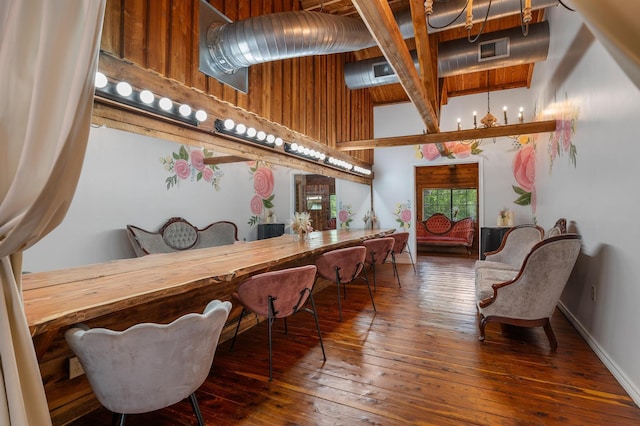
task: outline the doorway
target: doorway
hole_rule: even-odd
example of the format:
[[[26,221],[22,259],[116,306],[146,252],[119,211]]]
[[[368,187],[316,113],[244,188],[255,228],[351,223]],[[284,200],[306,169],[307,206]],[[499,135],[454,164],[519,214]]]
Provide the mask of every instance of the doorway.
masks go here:
[[[474,232],[473,244],[470,250],[473,256],[477,256],[479,245],[479,177],[479,163],[463,163],[445,165],[416,167],[415,177],[416,227],[435,213],[443,214],[452,221],[458,221],[470,216],[473,220]],[[462,257],[469,257],[467,250],[462,247],[446,247],[430,245],[417,244],[417,254],[443,254]]]
[[[294,176],[295,180],[295,212],[309,212],[314,230],[320,231],[332,229],[336,229],[336,224],[337,210],[335,188],[335,179],[320,175],[305,175],[299,174]]]

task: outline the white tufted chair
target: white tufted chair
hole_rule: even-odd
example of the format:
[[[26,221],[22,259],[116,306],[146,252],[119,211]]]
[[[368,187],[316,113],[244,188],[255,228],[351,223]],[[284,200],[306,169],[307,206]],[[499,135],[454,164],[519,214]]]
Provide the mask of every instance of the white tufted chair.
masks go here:
[[[125,415],[154,411],[174,404],[189,396],[199,424],[204,425],[194,392],[201,386],[208,376],[221,332],[231,309],[231,303],[214,300],[207,305],[202,314],[194,313],[187,314],[166,325],[147,323],[138,324],[120,332],[99,328],[88,329],[85,325],[74,326],[65,333],[65,337],[71,348],[78,357],[98,401],[106,408],[114,413],[114,423],[124,425]]]

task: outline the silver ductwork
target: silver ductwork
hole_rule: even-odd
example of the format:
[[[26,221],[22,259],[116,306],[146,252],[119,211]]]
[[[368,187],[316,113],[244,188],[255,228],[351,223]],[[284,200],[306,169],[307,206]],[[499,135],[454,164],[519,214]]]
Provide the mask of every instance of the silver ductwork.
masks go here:
[[[259,16],[236,22],[231,22],[204,0],[200,0],[199,36],[200,60],[199,69],[206,74],[214,77],[244,92],[247,92],[246,68],[252,65],[272,61],[305,56],[341,53],[359,50],[376,45],[365,24],[358,19],[316,12],[301,11],[277,13]],[[450,28],[464,24],[464,13],[460,13],[466,5],[467,0],[451,0],[444,2],[434,2],[434,11],[429,20],[430,25],[429,32],[437,31],[439,26]],[[490,19],[520,12],[520,0],[475,0],[473,10],[476,22],[482,21],[490,4]],[[405,39],[414,36],[411,14],[408,10],[394,16]],[[558,0],[532,0],[532,9],[538,9],[558,4]]]
[[[223,72],[231,73],[241,68],[261,63],[298,57],[348,52],[374,46],[375,42],[362,21],[356,19],[322,13],[301,11],[297,12],[285,12],[259,16],[245,20],[227,24],[212,24],[207,31],[207,45],[214,64]]]
[[[526,38],[519,27],[485,34],[481,35],[475,43],[471,43],[466,39],[452,40],[438,44],[438,77],[446,77],[462,73],[481,71],[515,65],[542,61],[546,60],[548,52],[550,39],[549,25],[547,21],[530,25]],[[397,76],[384,57],[379,57],[345,64],[344,71],[346,85],[351,89],[358,89],[390,84],[399,82]],[[416,50],[411,52],[415,66],[419,68]]]

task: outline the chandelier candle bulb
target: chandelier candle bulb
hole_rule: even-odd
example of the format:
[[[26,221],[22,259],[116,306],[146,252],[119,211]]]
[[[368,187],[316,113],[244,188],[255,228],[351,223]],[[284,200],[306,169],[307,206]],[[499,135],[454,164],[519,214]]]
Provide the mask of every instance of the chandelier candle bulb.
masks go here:
[[[505,106],[503,107],[504,119],[504,124],[507,125],[508,123],[507,110],[507,106]]]
[[[461,130],[461,118],[458,118],[457,121],[457,130]]]
[[[475,111],[473,111],[473,121],[474,129],[477,129],[477,112]]]

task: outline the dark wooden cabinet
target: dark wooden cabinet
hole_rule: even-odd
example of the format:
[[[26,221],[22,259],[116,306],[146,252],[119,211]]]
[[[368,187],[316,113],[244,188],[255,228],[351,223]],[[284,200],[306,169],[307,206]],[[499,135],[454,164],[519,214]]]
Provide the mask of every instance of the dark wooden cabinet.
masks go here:
[[[485,252],[496,250],[500,245],[504,236],[511,228],[509,227],[481,227],[481,248],[480,257],[483,261],[485,258]]]
[[[264,224],[258,224],[258,237],[257,235],[258,240],[266,239],[279,236],[284,234],[284,230],[285,226],[283,223],[266,223]]]

